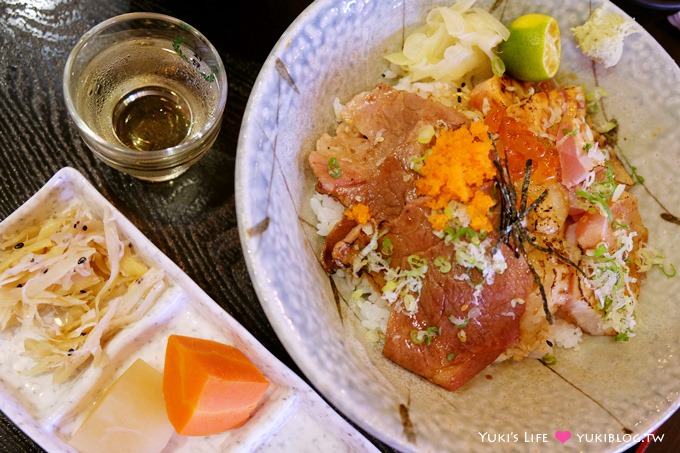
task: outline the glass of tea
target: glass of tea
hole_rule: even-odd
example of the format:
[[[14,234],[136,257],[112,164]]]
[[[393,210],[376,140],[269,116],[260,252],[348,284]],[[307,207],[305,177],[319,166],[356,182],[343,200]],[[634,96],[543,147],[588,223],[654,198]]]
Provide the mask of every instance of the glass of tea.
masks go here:
[[[163,181],[179,176],[202,157],[215,141],[219,130],[227,95],[227,78],[221,58],[211,43],[195,28],[175,18],[155,13],[130,13],[108,19],[86,32],[70,53],[64,71],[63,87],[67,108],[85,142],[97,157],[112,167],[144,180]]]

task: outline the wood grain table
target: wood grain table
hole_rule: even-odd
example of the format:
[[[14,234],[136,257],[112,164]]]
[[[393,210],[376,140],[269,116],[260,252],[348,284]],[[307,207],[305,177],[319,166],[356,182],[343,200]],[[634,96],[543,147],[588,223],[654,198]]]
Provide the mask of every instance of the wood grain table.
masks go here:
[[[216,3],[199,1],[93,0],[0,0],[0,219],[6,217],[36,191],[61,167],[71,166],[81,171],[96,187],[212,297],[281,360],[296,372],[300,372],[277,338],[259,304],[248,276],[237,233],[234,197],[234,167],[237,139],[243,112],[251,89],[261,65],[281,33],[309,2],[305,0],[233,0],[221,2],[220,13],[214,10]],[[83,143],[67,114],[62,95],[62,70],[69,51],[81,35],[92,26],[110,17],[132,11],[154,11],[181,18],[203,32],[222,55],[229,76],[229,94],[221,132],[213,150],[186,174],[168,184],[143,183],[111,169],[96,160]],[[621,2],[617,2],[651,32],[676,60],[680,62],[680,32],[669,25],[663,14],[652,12]],[[0,413],[0,452],[33,452],[42,450]],[[676,415],[660,429],[667,436],[662,444],[652,445],[648,451],[680,451],[680,416]],[[376,442],[380,449],[389,451],[388,447]]]

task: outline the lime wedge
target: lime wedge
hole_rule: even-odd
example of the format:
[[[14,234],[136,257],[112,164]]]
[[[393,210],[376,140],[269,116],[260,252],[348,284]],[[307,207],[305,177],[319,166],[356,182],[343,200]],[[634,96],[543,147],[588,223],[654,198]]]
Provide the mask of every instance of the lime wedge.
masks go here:
[[[509,73],[514,77],[521,80],[535,82],[549,79],[553,77],[559,69],[561,48],[559,25],[553,17],[541,14],[529,14],[518,17],[509,26],[510,34],[508,40],[501,44],[500,55]]]

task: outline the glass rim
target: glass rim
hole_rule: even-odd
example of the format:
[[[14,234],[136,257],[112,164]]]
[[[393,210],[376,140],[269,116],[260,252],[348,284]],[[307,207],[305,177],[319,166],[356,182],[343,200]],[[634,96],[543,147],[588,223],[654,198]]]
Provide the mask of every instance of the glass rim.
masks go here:
[[[199,145],[212,130],[220,125],[226,102],[228,88],[226,72],[221,58],[215,47],[199,30],[187,23],[174,17],[158,13],[144,12],[133,12],[112,17],[97,24],[84,33],[70,52],[65,64],[64,69],[62,86],[67,110],[81,133],[86,135],[87,139],[94,142],[110,154],[142,161],[159,159],[159,158],[180,156],[192,150],[195,145]],[[216,58],[218,69],[217,80],[219,84],[219,99],[213,111],[221,113],[213,116],[193,137],[174,146],[157,150],[140,152],[112,142],[105,140],[98,134],[82,119],[75,106],[69,87],[71,80],[71,70],[77,56],[86,44],[95,36],[112,25],[138,19],[151,19],[164,21],[176,25],[205,43],[210,51]]]

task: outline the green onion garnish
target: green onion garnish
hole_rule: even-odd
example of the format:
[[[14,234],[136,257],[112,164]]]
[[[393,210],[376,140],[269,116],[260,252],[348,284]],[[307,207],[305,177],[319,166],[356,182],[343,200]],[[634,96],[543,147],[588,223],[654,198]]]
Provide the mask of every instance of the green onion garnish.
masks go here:
[[[434,338],[440,334],[439,328],[435,326],[431,326],[424,330],[411,330],[410,335],[411,340],[413,344],[420,345],[424,343],[429,346]]]
[[[412,268],[420,268],[426,265],[427,261],[426,260],[421,258],[417,255],[412,255],[408,256],[407,261]]]
[[[410,335],[411,340],[413,344],[419,345],[423,343],[424,341],[424,335],[419,334],[423,331],[411,330]]]
[[[440,273],[445,274],[451,271],[452,267],[451,263],[447,258],[442,256],[439,256],[434,259],[434,265],[436,266]]]
[[[328,166],[328,173],[331,177],[335,179],[339,178],[342,174],[342,172],[338,161],[336,157],[331,157],[328,161],[327,168]]]
[[[548,365],[552,365],[556,364],[557,360],[555,356],[551,354],[547,354],[543,356],[541,360],[544,364]]]
[[[390,256],[393,252],[393,244],[391,240],[386,237],[382,239],[381,252],[385,255]]]
[[[625,342],[629,341],[629,336],[627,332],[620,332],[615,336],[615,340],[618,342]]]
[[[500,77],[505,73],[506,69],[506,67],[503,61],[499,56],[494,53],[491,59],[491,67],[492,71],[495,76]]]
[[[450,321],[456,328],[460,329],[464,329],[469,323],[469,318],[465,318],[463,319],[452,316],[448,316]]]

